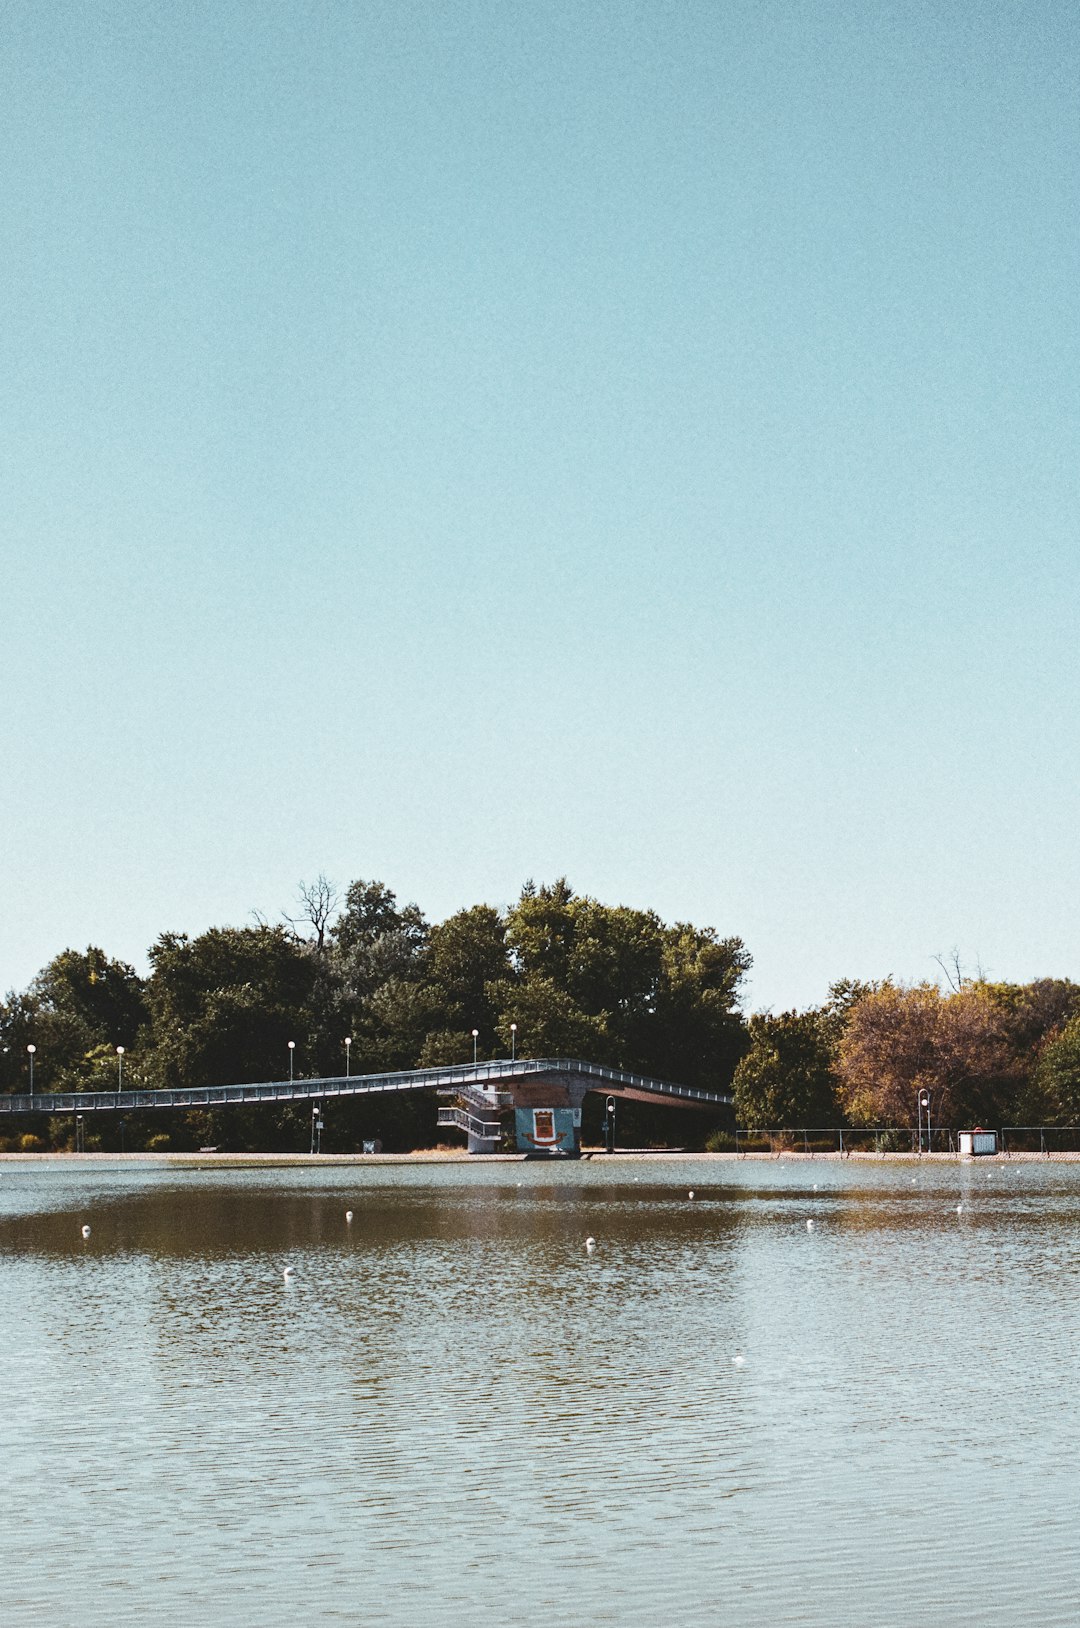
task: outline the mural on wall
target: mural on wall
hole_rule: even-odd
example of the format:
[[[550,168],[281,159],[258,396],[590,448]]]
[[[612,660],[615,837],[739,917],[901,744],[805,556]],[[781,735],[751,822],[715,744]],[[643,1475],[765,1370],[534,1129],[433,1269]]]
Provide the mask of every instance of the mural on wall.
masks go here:
[[[516,1145],[519,1151],[530,1152],[571,1153],[578,1151],[581,1116],[579,1109],[563,1108],[516,1108],[515,1113]]]

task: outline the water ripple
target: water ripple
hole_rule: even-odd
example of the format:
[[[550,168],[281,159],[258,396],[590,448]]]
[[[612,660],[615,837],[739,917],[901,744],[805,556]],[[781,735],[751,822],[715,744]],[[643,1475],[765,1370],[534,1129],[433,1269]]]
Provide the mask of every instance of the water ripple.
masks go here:
[[[1080,1340],[1080,1173],[1061,1166],[994,1169],[777,1163],[651,1165],[638,1181],[624,1167],[347,1170],[267,1172],[7,1173],[0,1201],[0,1343],[8,1389],[0,1435],[11,1519],[0,1531],[7,1625],[254,1624],[531,1625],[776,1624],[1017,1627],[1072,1623],[1079,1576],[1070,1513],[1080,1425],[1073,1380]]]

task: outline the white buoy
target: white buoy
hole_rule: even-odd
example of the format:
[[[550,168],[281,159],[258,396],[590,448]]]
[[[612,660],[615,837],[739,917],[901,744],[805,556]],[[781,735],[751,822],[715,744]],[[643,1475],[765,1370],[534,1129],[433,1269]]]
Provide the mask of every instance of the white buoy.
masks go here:
[[[292,1280],[296,1275],[296,1269],[290,1265],[283,1269],[283,1278],[286,1280]]]
[[[688,1198],[692,1201],[695,1197],[695,1190],[689,1190],[688,1194]]]
[[[595,1239],[591,1236],[588,1236],[585,1241],[586,1252],[590,1254],[594,1252],[596,1245]]]
[[[818,1184],[814,1182],[813,1187],[813,1191],[817,1191],[818,1189]]]
[[[351,1223],[354,1218],[354,1212],[350,1209],[345,1211],[345,1218],[347,1223]]]
[[[806,1228],[808,1232],[814,1231],[814,1222],[812,1218],[808,1218],[806,1221]]]
[[[81,1235],[84,1239],[88,1239],[91,1235],[91,1228],[89,1224],[84,1224],[81,1229]]]
[[[956,1206],[956,1214],[959,1215],[962,1213],[963,1207],[962,1202]]]
[[[732,1364],[739,1367],[744,1366],[746,1361],[745,1356],[740,1352],[738,1352],[732,1356]]]

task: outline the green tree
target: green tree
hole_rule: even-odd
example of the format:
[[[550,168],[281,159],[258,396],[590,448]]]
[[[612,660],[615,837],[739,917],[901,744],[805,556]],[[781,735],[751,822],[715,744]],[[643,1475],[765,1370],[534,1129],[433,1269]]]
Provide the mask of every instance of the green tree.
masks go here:
[[[422,913],[414,903],[399,908],[395,894],[381,882],[358,880],[349,885],[343,910],[328,932],[335,965],[351,1000],[362,1000],[389,977],[420,976],[430,930]]]
[[[867,995],[874,993],[882,985],[851,978],[843,978],[833,982],[829,987],[828,999],[823,1006],[817,1009],[820,1024],[834,1050],[838,1047],[852,1014],[860,1001]]]
[[[746,1022],[739,1008],[740,986],[751,965],[751,957],[738,937],[720,937],[714,930],[680,923],[664,930],[661,969],[648,1043],[641,1057],[645,1071],[710,1090],[727,1091],[747,1043]]]
[[[321,876],[300,889],[300,913],[282,927],[213,928],[195,937],[164,933],[151,950],[152,976],[146,981],[99,950],[65,951],[24,991],[0,1003],[0,1086],[26,1089],[26,1044],[37,1044],[35,1079],[40,1088],[112,1086],[117,1044],[125,1046],[124,1082],[152,1085],[197,1086],[280,1078],[288,1072],[288,1040],[296,1041],[295,1066],[300,1077],[344,1072],[346,1035],[356,1074],[470,1059],[475,1028],[481,1057],[509,1052],[512,1023],[521,1055],[574,1054],[723,1091],[746,1041],[737,995],[750,959],[740,942],[681,922],[668,926],[655,913],[575,895],[564,878],[540,888],[529,882],[507,917],[485,904],[458,911],[432,929],[414,904],[401,906],[384,883],[352,882],[340,907],[335,886]],[[247,1136],[267,1147],[303,1145],[307,1125],[288,1109],[181,1114],[148,1125],[144,1136],[169,1135],[173,1146],[242,1146]],[[425,1135],[434,1124],[434,1099],[411,1113],[335,1108],[333,1134]],[[127,1128],[133,1145],[142,1133],[135,1115]]]
[[[1037,1122],[1073,1126],[1080,1124],[1080,1014],[1071,1018],[1044,1049],[1034,1070],[1034,1084],[1036,1092]]]
[[[425,1054],[429,1037],[446,1022],[445,1004],[438,990],[426,983],[417,983],[408,978],[390,977],[377,987],[366,1004],[360,1027],[363,1038],[365,1066],[369,1071],[403,1070],[432,1063],[467,1059],[463,1057],[452,1059],[435,1051],[429,1058]],[[467,1055],[471,1059],[471,1037]]]
[[[509,1055],[512,1050],[510,1024],[517,1023],[516,1049],[519,1056],[582,1058],[603,1063],[610,1055],[611,1045],[604,1018],[584,1013],[567,991],[558,987],[550,978],[535,974],[520,980],[505,979],[488,987],[499,1013],[495,1025],[502,1055]]]
[[[735,1114],[737,1123],[748,1128],[776,1128],[798,1126],[825,1126],[837,1123],[839,1113],[832,1070],[832,1048],[818,1013],[790,1011],[778,1015],[758,1014],[749,1023],[749,1049],[739,1062],[734,1075]]]
[[[471,1058],[472,1028],[479,1030],[478,1049],[480,1056],[490,1056],[495,1048],[497,1010],[492,986],[505,981],[511,974],[505,921],[497,910],[484,904],[456,912],[431,930],[427,966],[428,985],[432,1001],[442,1015],[436,1029],[447,1037],[468,1035],[469,1047],[467,1061]],[[452,1060],[444,1056],[431,1061]],[[430,1045],[424,1055],[430,1055]]]
[[[153,971],[146,991],[153,1019],[154,1065],[161,1085],[187,1087],[284,1078],[288,1071],[288,1040],[296,1040],[295,1067],[300,1074],[312,1073],[311,999],[316,973],[314,957],[284,929],[262,925],[250,928],[214,928],[193,939],[181,934],[163,934],[149,953]]]
[[[574,919],[570,908],[575,896],[565,878],[560,878],[554,884],[537,887],[531,880],[526,883],[516,906],[511,910],[507,924],[509,944],[517,971],[524,977],[538,976],[549,979],[555,987],[568,990],[570,979],[570,960],[575,931]]]
[[[130,1050],[137,1042],[148,1018],[144,983],[129,964],[109,958],[102,950],[92,945],[82,952],[67,948],[47,964],[24,993],[10,994],[0,1006],[0,1059],[3,1065],[3,1088],[24,1091],[28,1085],[27,1044],[35,1044],[35,1085],[41,1091],[83,1089],[106,1083],[101,1064],[106,1057],[114,1069],[118,1044]]]
[[[552,991],[560,993],[558,1025],[564,1029],[571,1022],[582,1040],[592,1045],[591,1059],[716,1090],[726,1089],[745,1044],[745,1025],[738,1008],[739,987],[751,961],[741,942],[682,922],[667,927],[654,912],[604,904],[573,892],[564,877],[548,888],[528,884],[508,920],[508,938],[520,984],[518,993],[500,998],[504,1029],[515,1001],[523,1013],[530,998],[552,1014]],[[535,1056],[540,1050],[523,1017],[519,1022],[524,1047]]]
[[[84,952],[67,949],[49,963],[36,981],[36,991],[43,1003],[55,1010],[67,1012],[83,1022],[88,1030],[102,1043],[132,1047],[148,1015],[144,982],[129,964],[109,958],[99,947],[91,946]]]
[[[412,1065],[423,1039],[415,1036],[412,1022],[400,1033],[387,1031],[387,1019],[393,1008],[411,1004],[393,1000],[392,991],[422,978],[429,928],[415,904],[399,908],[394,893],[380,882],[358,880],[349,885],[343,903],[336,885],[320,874],[313,883],[299,885],[299,913],[284,916],[295,942],[312,958],[311,986],[306,1003],[305,1073],[338,1076],[349,1065],[355,1074]]]

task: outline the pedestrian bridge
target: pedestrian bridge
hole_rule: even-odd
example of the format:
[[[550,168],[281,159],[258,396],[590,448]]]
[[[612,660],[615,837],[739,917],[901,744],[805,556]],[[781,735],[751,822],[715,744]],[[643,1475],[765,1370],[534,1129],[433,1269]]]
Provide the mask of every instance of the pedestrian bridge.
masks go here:
[[[626,1099],[704,1109],[730,1105],[732,1097],[574,1059],[542,1059],[508,1059],[382,1074],[325,1077],[168,1090],[130,1090],[0,1095],[0,1116],[32,1113],[54,1115],[142,1110],[207,1108],[227,1105],[350,1097],[419,1090],[432,1090],[457,1097],[482,1099],[486,1108],[558,1104],[579,1107],[587,1092],[598,1091]]]

